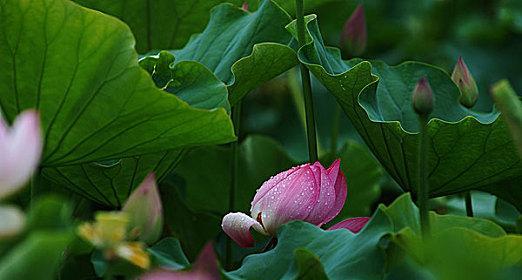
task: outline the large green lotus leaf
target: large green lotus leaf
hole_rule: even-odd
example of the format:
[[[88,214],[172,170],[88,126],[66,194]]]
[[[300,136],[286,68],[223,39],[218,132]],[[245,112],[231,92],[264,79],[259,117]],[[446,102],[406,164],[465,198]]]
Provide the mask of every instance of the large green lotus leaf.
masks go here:
[[[200,34],[193,37],[184,48],[173,52],[177,61],[184,61],[188,60],[197,61],[203,64],[208,68],[229,87],[231,106],[238,102],[242,97],[262,83],[271,79],[289,69],[297,64],[297,59],[294,51],[288,45],[291,41],[291,35],[285,30],[285,26],[291,20],[288,14],[272,1],[265,0],[257,11],[251,13],[229,4],[222,4],[213,9],[210,21],[205,30]]]
[[[139,185],[149,172],[154,172],[159,180],[171,171],[182,156],[183,150],[171,150],[158,153],[144,155],[101,163],[89,163],[78,165],[44,168],[41,173],[52,181],[100,204],[118,208],[122,206],[133,189]],[[140,65],[150,73],[156,85],[166,91],[176,95],[193,107],[203,109],[212,109],[221,107],[230,112],[227,87],[205,67],[198,62],[188,61],[177,64],[170,68],[173,61],[172,55],[167,52],[162,52],[156,57],[151,56],[140,61]]]
[[[410,61],[397,66],[389,66],[381,62],[369,62],[354,60],[346,62],[341,60],[338,49],[324,47],[315,16],[307,16],[309,31],[308,44],[299,51],[300,60],[307,65],[314,74],[332,93],[374,154],[393,178],[406,190],[415,191],[417,184],[415,164],[419,138],[417,118],[411,106],[411,94],[416,83],[422,76],[427,76],[434,91],[435,101],[435,108],[430,120],[428,130],[430,140],[429,171],[430,196],[441,196],[477,188],[507,179],[512,179],[522,173],[522,164],[516,154],[515,149],[505,123],[499,117],[498,112],[484,113],[475,112],[462,107],[458,101],[460,92],[448,75],[438,68],[425,64]],[[295,34],[295,24],[293,23],[287,28]]]
[[[96,203],[116,208],[121,208],[134,188],[136,188],[150,172],[154,172],[159,181],[174,168],[181,158],[183,154],[183,150],[173,150],[154,154],[150,154],[117,160],[101,162],[95,162],[76,165],[52,167],[43,168],[41,173],[49,180],[82,196]]]
[[[404,229],[408,229],[415,234],[420,234],[420,228],[417,209],[411,200],[410,196],[405,194],[388,207],[381,205],[365,228],[359,234],[354,234],[347,230],[325,231],[313,225],[303,222],[291,222],[284,226],[278,231],[278,244],[274,249],[265,253],[248,256],[240,269],[227,273],[228,279],[295,279],[294,258],[294,253],[296,249],[304,248],[319,258],[329,279],[382,279],[387,273],[389,268],[385,263],[391,263],[389,257],[390,252],[388,244],[393,235]],[[441,232],[447,230],[465,227],[493,238],[505,236],[505,232],[498,226],[492,222],[481,219],[447,215],[441,216],[431,213],[432,228],[433,232]],[[269,271],[265,267],[270,267]]]
[[[136,49],[141,53],[145,53],[151,50],[160,49],[172,49],[179,48],[186,44],[190,37],[195,33],[201,32],[204,28],[208,21],[211,9],[216,5],[226,2],[233,3],[238,5],[243,2],[239,0],[156,0],[152,1],[134,0],[73,0],[86,7],[98,10],[117,17],[126,23],[131,29],[136,39]]]
[[[487,236],[461,226],[460,228],[447,229],[434,234],[428,242],[422,243],[419,235],[413,233],[408,229],[402,231],[393,238],[415,261],[431,272],[435,279],[514,279],[506,276],[513,269],[522,269],[522,235],[506,235],[495,237]]]
[[[118,158],[122,158],[204,144],[224,143],[234,139],[231,122],[225,110],[204,110],[192,108],[175,96],[163,92],[155,87],[148,74],[139,67],[136,54],[133,48],[134,42],[129,28],[116,19],[84,8],[65,0],[26,1],[4,0],[0,2],[0,54],[3,58],[0,76],[0,107],[10,121],[24,108],[36,108],[40,111],[45,138],[42,166],[59,166]]]

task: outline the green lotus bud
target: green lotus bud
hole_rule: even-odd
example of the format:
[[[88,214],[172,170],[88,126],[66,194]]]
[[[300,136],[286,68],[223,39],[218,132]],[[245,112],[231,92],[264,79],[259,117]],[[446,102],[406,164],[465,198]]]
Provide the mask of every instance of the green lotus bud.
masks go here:
[[[162,205],[156,183],[154,174],[150,173],[145,179],[139,187],[131,194],[123,208],[122,211],[128,214],[130,218],[130,233],[131,237],[135,237],[144,242],[150,244],[158,240],[162,232],[163,226],[163,220]]]
[[[464,106],[468,108],[473,107],[476,103],[479,96],[479,92],[475,81],[462,57],[459,57],[452,74],[451,78],[461,91],[460,103]]]
[[[433,110],[433,92],[427,78],[423,76],[417,83],[413,92],[412,99],[413,107],[416,113],[423,116],[429,115]]]
[[[507,80],[503,80],[496,83],[492,88],[492,96],[498,109],[500,110],[504,119],[508,125],[521,156],[522,156],[522,104],[518,96],[512,88]]]

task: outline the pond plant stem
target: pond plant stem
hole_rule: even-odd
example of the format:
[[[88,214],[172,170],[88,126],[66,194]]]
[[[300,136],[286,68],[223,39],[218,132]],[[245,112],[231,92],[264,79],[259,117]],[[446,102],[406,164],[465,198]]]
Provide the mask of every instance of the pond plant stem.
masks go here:
[[[473,211],[472,199],[471,192],[469,191],[465,193],[465,197],[466,213],[468,217],[472,217],[474,216]]]
[[[238,141],[233,142],[231,146],[232,148],[231,176],[232,181],[231,182],[229,190],[229,211],[235,211],[236,192],[238,188],[239,164],[239,141],[241,114],[241,100],[232,108],[232,120],[234,127],[234,131]],[[232,262],[232,240],[227,236],[226,243],[226,264],[227,268],[231,268]]]
[[[423,237],[430,237],[430,225],[428,208],[429,192],[428,171],[427,173],[428,161],[428,146],[429,138],[427,130],[428,126],[428,115],[423,115],[419,115],[420,135],[418,158],[418,170],[419,188],[417,194],[417,200],[420,212],[420,217],[421,229]]]
[[[310,75],[309,71],[303,63],[300,64],[301,79],[303,90],[304,101],[306,116],[306,128],[308,145],[309,157],[309,162],[315,162],[318,160],[317,141],[315,121],[315,117],[312,92]],[[296,0],[296,16],[297,24],[298,42],[299,48],[303,47],[306,41],[305,32],[304,9],[304,0]]]

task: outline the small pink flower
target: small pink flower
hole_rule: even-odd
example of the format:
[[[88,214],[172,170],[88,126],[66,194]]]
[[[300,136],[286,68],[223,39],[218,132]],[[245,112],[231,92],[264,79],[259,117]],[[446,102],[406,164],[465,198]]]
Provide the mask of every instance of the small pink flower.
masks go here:
[[[342,221],[330,227],[328,230],[346,229],[352,231],[353,233],[357,233],[363,229],[370,219],[370,217],[357,217],[353,218],[350,218]]]
[[[345,23],[341,35],[341,42],[340,42],[342,51],[345,53],[347,57],[352,57],[361,55],[365,51],[367,42],[367,31],[364,7],[362,4],[359,4],[350,17]]]
[[[212,244],[208,243],[204,248],[198,257],[191,270],[189,271],[178,271],[158,270],[148,273],[138,279],[145,280],[213,280],[217,280],[221,279],[216,256],[213,249]]]
[[[473,107],[476,103],[479,97],[479,93],[477,85],[472,75],[469,70],[467,65],[460,56],[451,76],[452,80],[456,83],[461,92],[460,103],[468,108]]]
[[[245,11],[249,11],[249,6],[248,2],[244,2],[242,5],[242,9]]]
[[[31,109],[20,114],[11,128],[7,125],[0,115],[0,199],[16,191],[28,181],[37,168],[41,155],[43,145],[42,143],[40,125],[38,113]]]
[[[413,107],[417,114],[422,115],[429,115],[433,110],[434,104],[433,106],[434,101],[433,92],[427,77],[422,77],[417,83],[412,94],[412,99]]]
[[[154,174],[150,173],[138,187],[133,192],[128,199],[123,208],[122,211],[127,213],[130,217],[131,233],[141,241],[151,244],[158,240],[161,235],[163,228],[163,217],[162,204],[156,183]]]
[[[327,170],[318,162],[311,164],[305,164],[280,173],[266,181],[257,192],[251,204],[251,216],[241,213],[229,213],[223,218],[222,227],[227,234],[242,247],[253,247],[254,240],[250,232],[250,227],[263,234],[275,235],[278,228],[282,225],[292,220],[302,220],[320,226],[332,220],[342,209],[346,200],[347,190],[345,178],[340,168],[340,161],[336,160]]]

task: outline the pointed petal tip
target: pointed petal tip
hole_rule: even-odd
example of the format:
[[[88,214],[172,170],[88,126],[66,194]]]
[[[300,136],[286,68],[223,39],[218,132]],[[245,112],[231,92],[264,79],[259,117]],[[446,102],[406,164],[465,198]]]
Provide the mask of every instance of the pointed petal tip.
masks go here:
[[[350,218],[342,221],[334,225],[327,230],[330,230],[345,229],[349,230],[354,233],[357,233],[361,231],[366,225],[369,221],[371,217],[358,217],[354,218]]]

